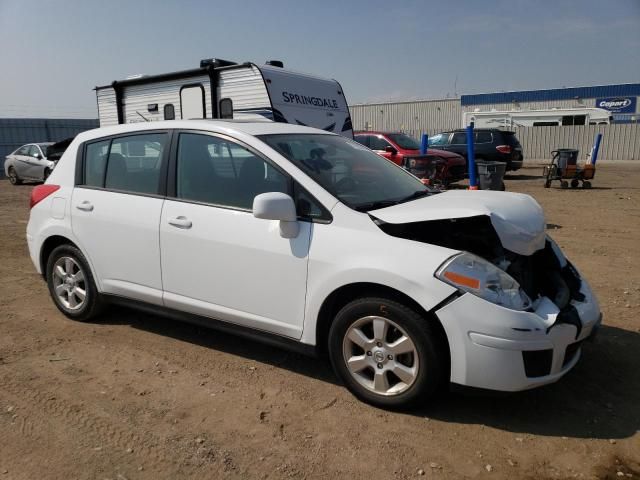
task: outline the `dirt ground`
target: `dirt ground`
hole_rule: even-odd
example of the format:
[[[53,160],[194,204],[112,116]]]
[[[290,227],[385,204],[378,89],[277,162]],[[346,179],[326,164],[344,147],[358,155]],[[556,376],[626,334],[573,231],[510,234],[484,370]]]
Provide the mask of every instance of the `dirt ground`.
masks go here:
[[[372,408],[354,399],[336,380],[327,363],[227,335],[124,309],[112,309],[96,323],[73,323],[58,312],[29,259],[25,239],[30,185],[15,187],[0,179],[0,400],[0,479],[305,478],[309,479],[478,478],[640,478],[640,164],[599,165],[592,190],[543,189],[539,167],[524,169],[506,179],[507,190],[532,194],[544,207],[550,232],[591,283],[600,300],[606,322],[596,342],[584,347],[582,360],[560,383],[533,391],[505,396],[445,395],[413,412],[395,413]]]

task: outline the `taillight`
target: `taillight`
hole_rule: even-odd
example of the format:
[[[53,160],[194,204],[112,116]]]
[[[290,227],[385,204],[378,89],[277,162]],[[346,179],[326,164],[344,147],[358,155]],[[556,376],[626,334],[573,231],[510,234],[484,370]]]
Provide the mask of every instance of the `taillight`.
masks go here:
[[[31,193],[30,200],[30,208],[33,208],[37,204],[56,191],[60,189],[60,185],[44,184],[34,187]]]
[[[497,147],[496,145],[496,150],[504,154],[510,154],[512,150],[512,147],[508,145],[498,145]]]

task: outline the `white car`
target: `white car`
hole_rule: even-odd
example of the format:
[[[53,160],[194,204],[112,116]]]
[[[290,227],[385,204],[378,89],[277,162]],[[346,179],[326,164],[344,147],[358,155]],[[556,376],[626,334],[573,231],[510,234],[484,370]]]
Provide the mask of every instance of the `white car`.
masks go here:
[[[55,305],[70,319],[89,320],[111,301],[162,312],[310,353],[327,352],[337,375],[358,398],[382,407],[399,407],[422,401],[444,383],[514,392],[554,382],[570,370],[579,359],[581,342],[594,333],[601,320],[600,306],[587,283],[546,233],[542,208],[528,195],[486,191],[433,192],[409,173],[352,140],[317,129],[287,124],[191,120],[130,124],[94,130],[78,134],[45,184],[33,189],[27,235],[29,250],[36,269],[45,277]]]
[[[48,142],[46,143],[37,143],[24,145],[5,157],[4,167],[5,174],[13,185],[20,185],[24,180],[35,181],[44,181],[48,177],[55,166],[56,162],[47,158],[47,149],[54,143]]]

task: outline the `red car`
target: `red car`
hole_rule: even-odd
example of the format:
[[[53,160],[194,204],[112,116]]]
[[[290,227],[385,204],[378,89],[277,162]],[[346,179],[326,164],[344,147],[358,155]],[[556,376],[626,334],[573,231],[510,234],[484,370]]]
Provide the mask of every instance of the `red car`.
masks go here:
[[[466,170],[466,162],[463,156],[452,152],[428,148],[426,155],[421,155],[419,142],[405,134],[397,132],[356,131],[353,138],[358,142],[398,165],[404,166],[412,173],[420,178],[427,178],[431,183],[447,185],[465,178]]]

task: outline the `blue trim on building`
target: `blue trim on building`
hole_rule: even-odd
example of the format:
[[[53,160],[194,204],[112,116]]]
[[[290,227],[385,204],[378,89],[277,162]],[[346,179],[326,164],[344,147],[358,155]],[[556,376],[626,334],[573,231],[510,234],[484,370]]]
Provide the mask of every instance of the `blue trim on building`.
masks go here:
[[[509,92],[466,95],[461,95],[461,105],[464,106],[520,102],[533,102],[566,100],[573,99],[577,97],[586,99],[602,97],[615,97],[640,96],[640,83],[633,84],[625,84],[583,87],[579,87],[552,89]]]

